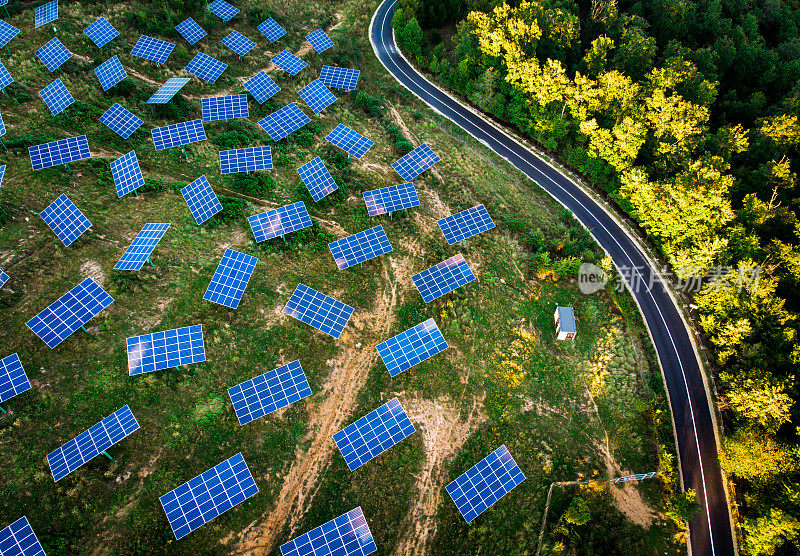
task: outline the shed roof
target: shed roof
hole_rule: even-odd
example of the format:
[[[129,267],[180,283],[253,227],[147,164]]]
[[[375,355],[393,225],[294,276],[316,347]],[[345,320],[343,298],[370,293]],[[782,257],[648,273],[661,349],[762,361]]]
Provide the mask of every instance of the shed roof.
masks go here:
[[[560,330],[563,332],[577,332],[573,308],[571,307],[566,307],[558,306],[557,308],[560,324]]]

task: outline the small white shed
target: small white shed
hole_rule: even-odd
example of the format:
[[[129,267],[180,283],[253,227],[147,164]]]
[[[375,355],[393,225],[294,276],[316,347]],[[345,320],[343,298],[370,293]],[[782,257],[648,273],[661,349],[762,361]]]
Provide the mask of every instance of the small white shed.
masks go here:
[[[554,318],[557,335],[557,340],[573,340],[577,332],[573,308],[557,306],[555,311]]]

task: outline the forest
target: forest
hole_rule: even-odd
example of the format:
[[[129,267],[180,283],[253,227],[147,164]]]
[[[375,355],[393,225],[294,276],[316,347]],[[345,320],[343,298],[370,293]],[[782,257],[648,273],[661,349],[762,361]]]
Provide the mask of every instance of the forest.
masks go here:
[[[797,179],[800,141],[800,6],[796,0],[658,0],[633,2],[556,0],[399,0],[394,22],[398,43],[415,63],[485,112],[515,128],[579,172],[635,220],[664,257],[678,287],[691,294],[711,360],[723,436],[721,464],[730,479],[733,508],[743,552],[753,555],[797,553],[800,542],[800,386],[797,380],[800,352],[797,287],[800,280],[800,192]],[[529,244],[531,265],[542,267],[548,264],[533,241]]]

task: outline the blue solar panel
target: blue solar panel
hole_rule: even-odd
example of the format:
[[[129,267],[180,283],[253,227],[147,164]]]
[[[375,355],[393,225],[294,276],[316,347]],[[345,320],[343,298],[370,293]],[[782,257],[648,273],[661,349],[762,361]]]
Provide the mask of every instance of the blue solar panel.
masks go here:
[[[339,124],[325,139],[355,157],[360,159],[375,143],[353,130],[343,124]]]
[[[183,188],[181,192],[197,224],[200,225],[207,220],[222,210],[222,206],[210,185],[205,174]]]
[[[240,12],[239,10],[224,0],[214,0],[207,8],[223,20],[227,22]]]
[[[391,375],[393,377],[423,361],[443,351],[449,347],[433,319],[431,318],[377,345],[378,352]]]
[[[151,132],[156,151],[183,145],[195,142],[206,140],[206,136],[202,120],[193,120],[152,129]]]
[[[165,62],[175,47],[175,44],[164,41],[145,35],[141,35],[131,52],[131,55],[149,60],[160,64]]]
[[[258,258],[227,248],[204,295],[203,299],[229,307],[234,309],[238,307],[239,303],[258,261]]]
[[[286,50],[283,50],[274,57],[271,61],[276,65],[289,73],[293,76],[303,70],[308,64],[304,61]]]
[[[337,300],[323,294],[301,283],[299,284],[284,308],[283,312],[333,337],[338,339],[354,310],[353,308]]]
[[[5,47],[16,35],[20,33],[20,30],[6,22],[0,19],[0,48]]]
[[[415,432],[415,429],[397,398],[393,399],[364,416],[332,436],[350,470],[353,471],[377,456]]]
[[[298,91],[298,95],[302,98],[315,114],[317,114],[329,106],[337,100],[335,96],[318,80],[315,80],[310,83]]]
[[[23,516],[0,532],[0,553],[3,556],[46,556],[46,555],[39,541],[31,527],[26,517]]]
[[[116,55],[111,58],[100,65],[94,70],[103,90],[106,91],[127,77],[127,73],[121,63],[118,57]]]
[[[139,425],[129,407],[125,405],[93,426],[46,456],[54,479],[57,481],[72,472],[126,437],[138,429]]]
[[[52,72],[58,69],[61,65],[72,57],[72,53],[55,37],[35,52],[37,56],[48,69]]]
[[[518,485],[526,479],[524,475],[504,445],[503,445],[477,464],[446,486],[446,490],[453,500],[467,523],[471,522],[479,515]]]
[[[221,40],[221,43],[232,50],[240,56],[244,56],[251,50],[257,46],[256,43],[237,31],[234,30]]]
[[[119,135],[124,139],[127,139],[145,122],[127,110],[117,103],[114,103],[100,118],[100,122],[108,127]]]
[[[298,202],[293,204],[281,207],[248,217],[248,221],[250,225],[257,243],[271,239],[279,236],[283,236],[294,231],[312,226],[312,221],[303,202]]]
[[[55,116],[59,114],[69,106],[75,102],[75,100],[66,88],[60,78],[58,78],[42,90],[39,93],[53,115]]]
[[[413,183],[404,183],[362,193],[365,203],[370,216],[375,216],[409,208],[419,206],[420,202],[415,188]]]
[[[15,353],[0,360],[0,403],[4,402],[30,389],[31,386],[17,353]],[[0,549],[2,544],[0,542]]]
[[[42,218],[62,242],[67,246],[71,245],[78,237],[91,227],[91,223],[66,195],[62,194],[39,214]]]
[[[319,79],[325,86],[347,90],[355,90],[360,75],[360,71],[351,69],[324,65],[320,73]]]
[[[315,158],[297,169],[302,181],[306,186],[315,202],[319,202],[320,200],[338,189],[337,185],[320,157]]]
[[[129,375],[132,376],[198,362],[206,361],[203,338],[202,325],[194,325],[133,337],[127,338],[127,351],[129,371]]]
[[[332,242],[329,246],[338,268],[342,270],[389,252],[393,250],[382,226],[378,225],[374,227]]]
[[[371,554],[377,550],[374,540],[360,506],[284,544],[280,548],[282,556],[363,556]]]
[[[248,148],[219,151],[221,174],[226,174],[271,169],[273,165],[272,162],[271,149],[268,145]]]
[[[248,101],[245,94],[205,98],[201,98],[201,106],[202,118],[204,122],[233,119],[236,118],[245,118],[249,116]]]
[[[190,82],[190,78],[178,78],[171,78],[163,85],[147,100],[147,104],[167,104],[186,84]]]
[[[449,245],[450,245],[496,227],[483,204],[476,206],[439,220],[437,222]]]
[[[190,17],[174,27],[189,44],[193,45],[200,40],[207,36],[207,32]]]
[[[35,8],[35,27],[37,28],[52,22],[58,19],[58,0],[52,0]]]
[[[0,61],[0,91],[15,81],[3,64]],[[0,49],[2,46],[0,44]]]
[[[426,143],[419,146],[392,164],[392,167],[400,174],[402,178],[408,181],[413,181],[416,177],[439,161],[440,159],[430,148]]]
[[[10,278],[4,271],[0,269],[0,288],[5,285],[5,284],[9,279]],[[5,169],[5,165],[1,168]]]
[[[261,104],[273,96],[280,91],[280,87],[275,82],[266,72],[262,70],[243,84],[246,90],[250,92],[258,103]]]
[[[180,539],[220,515],[258,493],[258,488],[241,454],[239,453],[188,481],[170,492],[160,497],[160,501],[165,512],[176,539]]]
[[[206,81],[211,84],[215,82],[228,66],[212,57],[199,51],[186,66],[185,70],[195,76]]]
[[[274,43],[286,34],[286,30],[276,22],[273,18],[269,18],[257,26],[257,28],[270,42]]]
[[[101,48],[120,34],[105,18],[101,17],[84,30],[84,32],[97,47]]]
[[[311,389],[299,361],[296,360],[227,389],[240,425],[244,425],[252,421],[289,405],[312,394]]]
[[[144,185],[144,180],[135,150],[130,152],[111,162],[110,166],[112,177],[116,187],[118,199]]]
[[[138,271],[148,259],[154,249],[169,227],[170,223],[146,223],[114,267],[115,270],[131,270]]]
[[[4,121],[2,117],[2,114],[0,114],[0,137],[4,136],[7,132]],[[2,177],[0,174],[0,184],[2,181]]]
[[[306,38],[315,50],[320,53],[334,46],[334,43],[322,29],[318,29],[306,36]]]
[[[293,132],[301,128],[311,121],[309,117],[294,103],[291,103],[262,119],[258,123],[270,136],[276,142],[286,137]]]
[[[413,276],[412,280],[426,303],[450,292],[476,279],[466,262],[461,254],[458,254]]]
[[[86,135],[76,137],[68,138],[29,147],[29,154],[32,164],[33,170],[38,170],[79,160],[90,158],[91,156]]]

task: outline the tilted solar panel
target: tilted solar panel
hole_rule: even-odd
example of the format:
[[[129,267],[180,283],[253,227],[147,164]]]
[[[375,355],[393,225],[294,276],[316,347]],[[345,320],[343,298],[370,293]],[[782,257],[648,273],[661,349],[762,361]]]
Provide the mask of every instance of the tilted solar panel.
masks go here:
[[[115,270],[129,270],[138,271],[148,259],[160,240],[166,232],[170,225],[169,223],[146,223],[114,267]]]
[[[6,284],[10,277],[1,269],[0,270],[0,288]]]
[[[273,18],[269,18],[257,26],[257,28],[270,42],[274,43],[286,34],[286,30],[276,22]]]
[[[323,294],[305,285],[300,282],[282,312],[331,336],[338,339],[355,309],[337,300]]]
[[[333,435],[333,439],[343,456],[350,470],[353,471],[412,434],[416,432],[405,411],[397,398],[393,399],[364,416],[342,430]]]
[[[258,493],[258,488],[240,452],[159,498],[176,539],[180,539],[211,520]]]
[[[156,151],[201,141],[206,140],[206,136],[202,120],[201,119],[178,123],[152,129],[151,132]]]
[[[306,38],[315,50],[320,53],[334,46],[334,43],[322,29],[318,29],[306,36]]]
[[[127,338],[127,351],[129,370],[129,375],[132,376],[198,362],[206,361],[202,328],[201,324]]]
[[[115,103],[100,117],[99,121],[108,127],[124,139],[127,139],[145,122],[127,110],[117,103]]]
[[[392,377],[443,351],[449,347],[437,326],[433,317],[381,343],[376,346],[380,356],[390,373]]]
[[[222,210],[222,206],[210,185],[205,174],[183,188],[181,192],[197,224],[200,225],[207,220]]]
[[[52,22],[58,19],[58,0],[52,0],[35,8],[35,28],[37,28]]]
[[[504,445],[503,445],[445,487],[467,523],[471,522],[479,515],[518,485],[526,479],[524,475]]]
[[[246,90],[250,92],[258,103],[261,104],[273,96],[280,91],[280,87],[275,82],[263,69],[243,84]]]
[[[87,430],[49,454],[47,458],[53,477],[56,482],[75,470],[123,439],[138,429],[139,425],[129,407],[125,405]]]
[[[450,292],[476,279],[474,275],[461,254],[458,254],[413,276],[412,280],[426,303]]]
[[[206,36],[207,36],[207,32],[190,17],[174,27],[189,44],[193,45]]]
[[[78,237],[91,227],[91,223],[66,195],[62,194],[39,214],[42,218],[62,242],[67,246],[71,245]]]
[[[44,551],[30,524],[25,516],[23,516],[13,523],[0,531],[0,553],[4,556],[47,556]]]
[[[342,270],[389,252],[393,250],[382,226],[378,225],[374,227],[340,239],[328,244],[338,268]]]
[[[0,90],[2,90],[9,85],[15,81],[3,64],[0,61]],[[2,48],[2,45],[0,45],[0,48]]]
[[[298,202],[248,217],[248,221],[250,225],[257,243],[290,233],[294,231],[313,226],[312,221],[303,202]]]
[[[343,124],[339,124],[326,138],[329,142],[345,151],[349,154],[360,159],[375,143]]]
[[[127,77],[127,73],[121,63],[118,57],[116,55],[111,58],[100,65],[94,70],[103,90],[106,91]]]
[[[204,122],[233,119],[236,118],[245,118],[249,116],[248,102],[246,94],[234,95],[204,98],[201,99],[201,106],[202,118]]]
[[[29,154],[32,164],[33,170],[38,170],[79,160],[86,159],[91,157],[87,137],[83,135],[76,137],[68,138],[29,147]]]
[[[231,49],[241,57],[246,55],[251,50],[257,46],[256,43],[237,31],[234,30],[221,40],[221,43]]]
[[[149,60],[158,63],[165,63],[171,53],[175,47],[175,44],[164,41],[145,35],[141,35],[131,52],[131,55]]]
[[[248,380],[228,389],[229,394],[240,426],[287,406],[312,394],[311,389],[299,361],[299,359]]]
[[[207,8],[223,20],[227,22],[240,12],[238,9],[224,0],[214,0]]]
[[[413,181],[416,177],[439,161],[440,159],[430,148],[427,144],[424,143],[419,146],[396,161],[392,166],[401,176],[404,180]]]
[[[4,121],[2,117],[2,114],[0,114],[0,137],[4,136],[7,132]],[[2,176],[0,176],[0,184],[2,181]]]
[[[306,186],[315,202],[319,202],[320,200],[338,189],[338,188],[333,178],[325,166],[321,158],[319,156],[300,167],[297,170],[303,182]]]
[[[97,47],[101,48],[120,34],[105,18],[101,17],[85,29],[84,32]]]
[[[228,66],[216,59],[201,52],[198,52],[184,69],[191,74],[212,84],[215,82]]]
[[[450,245],[496,227],[483,204],[476,206],[439,220],[437,222],[449,245]]]
[[[228,150],[219,152],[221,171],[223,175],[232,173],[247,172],[269,169],[273,168],[271,150],[270,146],[259,146],[247,148]]]
[[[17,353],[15,353],[0,360],[0,404],[30,389],[31,385],[25,373],[24,369]]]
[[[303,100],[312,110],[316,114],[317,114],[335,102],[337,99],[319,80],[315,80],[299,90],[298,94]]]
[[[147,100],[147,104],[167,104],[186,84],[190,82],[189,78],[176,78],[171,78],[166,82]]]
[[[20,33],[19,29],[4,21],[0,19],[0,48],[5,47],[14,37]]]
[[[223,305],[233,309],[237,308],[257,263],[258,258],[227,248],[222,258],[203,297],[204,300]]]
[[[286,137],[293,132],[303,127],[311,121],[309,117],[294,103],[290,103],[259,121],[259,125],[269,134],[272,140],[277,142]]]
[[[37,56],[48,69],[51,73],[61,67],[61,65],[72,57],[72,53],[55,37],[35,52]]]
[[[364,556],[374,553],[377,549],[362,510],[358,507],[280,546],[282,556]]]
[[[120,198],[144,185],[144,180],[135,150],[130,152],[111,162],[110,167],[118,196]]]
[[[319,79],[325,86],[347,90],[355,90],[360,75],[360,71],[341,67],[324,65],[320,73]]]
[[[420,202],[415,188],[413,183],[409,183],[399,184],[375,190],[364,192],[363,195],[367,210],[370,216],[375,216],[419,206]]]
[[[305,68],[308,64],[304,61],[286,50],[283,50],[270,61],[293,76],[296,75]]]
[[[75,102],[75,100],[66,88],[59,77],[38,93],[42,98],[53,115],[55,116],[61,113],[69,106]]]

